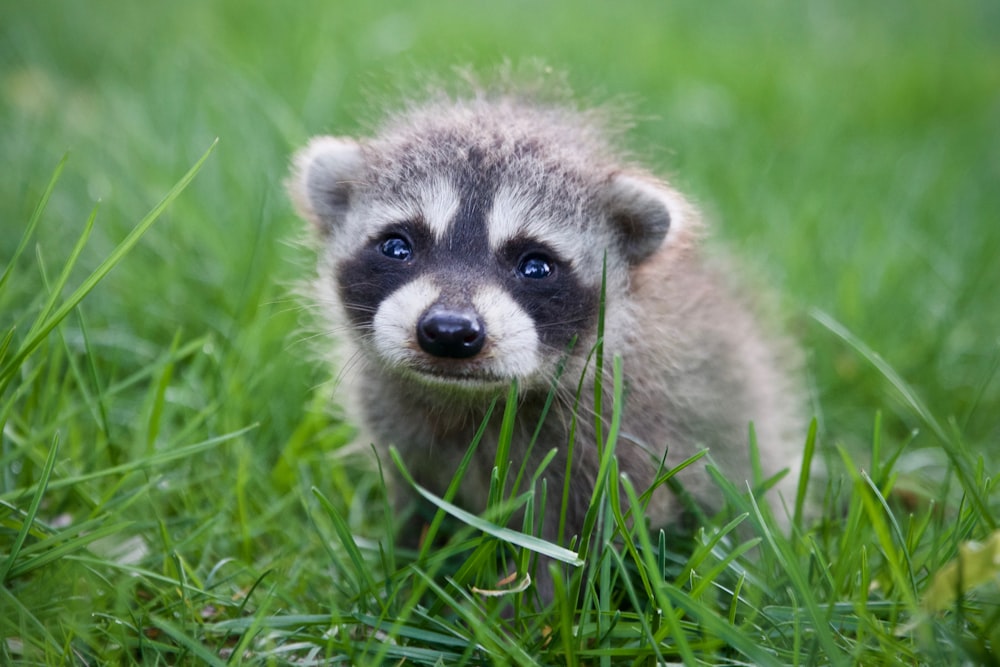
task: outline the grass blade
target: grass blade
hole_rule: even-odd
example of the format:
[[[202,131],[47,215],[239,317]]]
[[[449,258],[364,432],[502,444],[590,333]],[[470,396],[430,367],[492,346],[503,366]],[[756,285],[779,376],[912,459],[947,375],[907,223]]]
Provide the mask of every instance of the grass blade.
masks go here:
[[[96,286],[132,249],[164,211],[186,188],[201,169],[218,143],[216,139],[201,157],[161,200],[140,221],[126,237],[83,282],[42,324],[32,327],[32,335],[28,336],[12,359],[0,369],[0,393],[5,389],[23,360],[37,348],[45,338]]]
[[[215,667],[225,667],[226,663],[221,658],[210,651],[203,643],[187,634],[172,623],[161,617],[155,617],[151,619],[153,625],[162,631],[178,644],[192,653],[201,663]]]
[[[180,447],[169,447],[149,457],[87,473],[63,478],[51,482],[47,487],[52,490],[62,488],[71,487],[84,482],[104,477],[122,474],[148,468],[171,461],[189,457],[222,443],[236,438],[241,435],[257,428],[257,425],[251,425],[241,429],[196,443]],[[6,500],[21,494],[24,491],[13,491],[0,496],[0,500]],[[41,480],[34,488],[35,493],[41,486]]]
[[[46,565],[83,549],[94,541],[120,533],[131,524],[126,522],[100,526],[95,525],[95,529],[91,532],[81,532],[75,529],[71,532],[80,533],[76,537],[66,540],[59,545],[46,550],[40,554],[15,565],[10,570],[8,575],[11,580],[25,575]],[[45,546],[63,537],[58,534],[45,541]],[[97,524],[96,520],[87,524]],[[22,551],[26,556],[26,550]]]
[[[457,468],[454,476],[446,490],[444,500],[451,500],[457,493],[462,480],[475,452],[478,448],[497,403],[493,401],[488,408],[484,417],[478,429]],[[444,520],[444,513],[436,513],[427,529],[418,559],[421,563],[427,558],[439,530]],[[390,452],[394,459],[399,463],[394,453]],[[404,472],[408,480],[412,479]]]
[[[43,194],[35,208],[23,233],[19,244],[0,277],[0,292],[12,273],[14,265],[26,247],[38,224],[42,214],[46,207],[69,157],[67,152],[57,165],[49,181]]]
[[[53,470],[59,446],[58,434],[53,440],[40,477],[26,515],[6,561],[0,571],[0,584],[6,582],[22,547],[33,524]]]
[[[74,267],[89,239],[95,224],[99,205],[94,205],[81,233],[69,255],[57,280],[54,285],[48,285],[44,262],[40,254],[36,252],[39,264],[42,268],[42,276],[49,294],[48,298],[32,326],[26,335],[26,339],[30,340],[37,335],[38,330],[44,325],[55,306],[67,282]]]
[[[808,486],[815,452],[818,426],[817,421],[814,417],[810,424],[805,443],[797,487],[795,501],[793,519],[793,525],[801,527],[808,490]]]
[[[345,520],[332,504],[318,488],[314,487],[310,490],[319,501],[328,517],[332,521],[340,543],[347,552],[358,578],[357,587],[358,592],[374,594],[377,590],[377,586],[371,573],[371,569],[365,561]]]
[[[447,501],[438,497],[426,489],[418,485],[406,469],[395,447],[390,449],[390,454],[404,478],[423,498],[445,512],[466,524],[501,540],[530,550],[545,556],[576,566],[585,564],[575,552],[534,536],[499,526],[466,511]]]
[[[811,313],[814,319],[851,346],[879,371],[891,384],[915,413],[924,421],[937,437],[955,469],[964,490],[991,530],[996,530],[998,526],[976,485],[974,476],[968,466],[968,457],[963,456],[957,443],[907,382],[877,353],[846,328],[826,313],[814,309]]]

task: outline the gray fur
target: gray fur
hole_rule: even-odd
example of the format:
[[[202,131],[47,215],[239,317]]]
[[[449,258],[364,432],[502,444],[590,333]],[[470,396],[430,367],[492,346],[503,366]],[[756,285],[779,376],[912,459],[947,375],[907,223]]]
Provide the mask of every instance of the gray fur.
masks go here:
[[[505,211],[489,213],[490,232],[504,238],[539,237],[566,261],[559,269],[571,272],[581,298],[599,293],[605,254],[607,259],[605,356],[623,356],[626,390],[618,465],[640,491],[650,485],[664,450],[670,467],[704,448],[737,486],[750,476],[747,423],[754,421],[765,475],[792,468],[779,488],[790,503],[803,431],[795,383],[790,379],[796,356],[792,347],[764,333],[750,308],[698,252],[703,223],[696,209],[669,185],[621,155],[596,114],[510,96],[481,93],[461,101],[438,100],[391,115],[372,139],[317,138],[297,155],[289,189],[300,214],[314,225],[321,244],[317,299],[334,326],[346,330],[344,356],[353,366],[344,381],[344,397],[371,440],[381,447],[396,445],[417,481],[439,495],[445,491],[492,398],[503,395],[507,382],[460,383],[422,375],[427,369],[454,372],[464,360],[424,360],[415,344],[404,343],[404,356],[390,360],[377,351],[375,326],[353,326],[340,296],[339,272],[371,245],[380,228],[423,213],[429,202],[475,192]],[[578,421],[566,534],[556,535],[569,427],[576,386],[584,372],[583,406],[593,405],[593,369],[584,363],[596,340],[596,320],[580,328],[552,407],[534,451],[525,452],[565,347],[541,344],[537,364],[517,378],[521,391],[511,456],[516,470],[526,455],[530,472],[553,447],[560,452],[547,468],[548,496],[542,535],[565,544],[581,530],[598,467],[593,418],[585,407]],[[458,494],[458,503],[475,512],[484,508],[498,435],[502,400]],[[448,298],[470,301],[480,281],[499,282],[457,258],[428,273],[427,285],[448,284]],[[705,508],[716,507],[719,495],[700,465],[680,474],[680,481]],[[674,523],[683,515],[679,500],[663,487],[654,496],[647,515],[656,527]],[[469,359],[471,373],[506,368],[502,359]],[[448,225],[430,223],[438,235]],[[376,309],[380,303],[353,304]]]

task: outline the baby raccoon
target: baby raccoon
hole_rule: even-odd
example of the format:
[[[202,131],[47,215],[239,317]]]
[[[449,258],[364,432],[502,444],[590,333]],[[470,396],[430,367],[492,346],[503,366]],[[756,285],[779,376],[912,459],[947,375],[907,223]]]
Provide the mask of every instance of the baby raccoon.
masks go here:
[[[525,462],[530,476],[553,449],[557,452],[543,472],[548,488],[541,535],[564,544],[581,531],[599,465],[593,410],[595,348],[604,281],[604,355],[623,357],[624,400],[617,452],[620,467],[640,493],[652,484],[663,463],[668,469],[707,447],[712,460],[741,488],[750,476],[748,432],[753,421],[766,477],[795,465],[801,423],[785,347],[766,338],[751,312],[698,253],[703,224],[695,208],[671,186],[623,156],[601,115],[517,94],[480,91],[460,100],[438,98],[390,115],[373,138],[316,137],[296,155],[289,190],[299,212],[313,226],[321,246],[315,298],[334,329],[343,331],[344,382],[350,411],[377,446],[395,445],[416,481],[438,495],[444,494],[494,399],[499,400],[455,500],[473,512],[485,509],[506,393],[517,382],[517,418],[509,457],[515,471]],[[686,469],[676,478],[698,503],[710,509],[719,504],[717,488],[699,463]],[[684,503],[664,486],[655,491],[646,514],[655,527],[676,523],[684,513]],[[558,534],[571,428],[575,434],[564,535]],[[602,385],[608,392],[612,384],[609,360]],[[795,483],[795,469],[783,479],[786,490]],[[539,427],[551,391],[555,399]]]

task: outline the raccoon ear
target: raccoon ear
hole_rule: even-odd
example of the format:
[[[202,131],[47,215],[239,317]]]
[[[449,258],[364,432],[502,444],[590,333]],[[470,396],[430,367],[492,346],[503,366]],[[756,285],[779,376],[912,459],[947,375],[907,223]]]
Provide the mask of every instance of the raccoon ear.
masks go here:
[[[352,191],[364,174],[364,158],[360,144],[351,139],[326,136],[320,136],[311,140],[308,145],[294,156],[292,172],[287,184],[292,199],[299,214],[315,225],[318,231],[324,235],[332,233],[342,221],[350,207]]]
[[[636,264],[644,260],[661,246],[668,233],[676,233],[682,208],[682,204],[670,189],[651,180],[627,173],[620,172],[613,175],[607,183],[604,200],[610,219],[623,241],[623,248],[630,263]]]

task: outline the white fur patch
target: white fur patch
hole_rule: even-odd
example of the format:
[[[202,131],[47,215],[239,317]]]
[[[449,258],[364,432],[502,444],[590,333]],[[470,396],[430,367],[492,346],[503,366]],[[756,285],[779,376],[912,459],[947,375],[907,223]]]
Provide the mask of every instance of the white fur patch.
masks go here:
[[[353,253],[352,245],[360,244],[381,232],[385,228],[407,221],[421,219],[425,221],[437,241],[441,241],[457,213],[460,203],[457,193],[445,179],[438,179],[420,187],[416,197],[393,202],[378,200],[368,203],[362,208],[352,213],[346,228],[344,237],[348,242],[340,245],[340,251],[336,254],[341,258],[349,257]]]
[[[504,291],[494,285],[486,285],[479,288],[473,296],[473,304],[483,319],[487,334],[487,344],[483,354],[487,355],[486,362],[491,372],[498,376],[509,378],[525,378],[535,372],[540,364],[539,349],[540,343],[534,322],[515,301]]]
[[[543,243],[549,247],[572,265],[584,254],[585,249],[574,241],[580,241],[580,234],[568,234],[565,225],[544,215],[533,202],[529,194],[509,185],[502,185],[495,194],[487,225],[490,248],[495,251],[502,247],[504,243],[517,238],[531,238]]]
[[[382,228],[397,224],[419,216],[420,210],[416,204],[408,201],[392,202],[378,201],[367,206],[357,221],[359,228],[354,239],[361,240],[365,239],[370,235],[377,234]]]
[[[424,220],[431,230],[436,240],[440,241],[445,235],[459,209],[460,201],[458,194],[449,182],[443,178],[438,178],[421,187],[419,192],[421,212]]]
[[[416,324],[423,312],[438,298],[439,290],[428,277],[418,277],[395,291],[380,304],[373,320],[374,336],[373,340],[376,350],[383,360],[391,365],[412,366],[421,353],[415,337]]]

